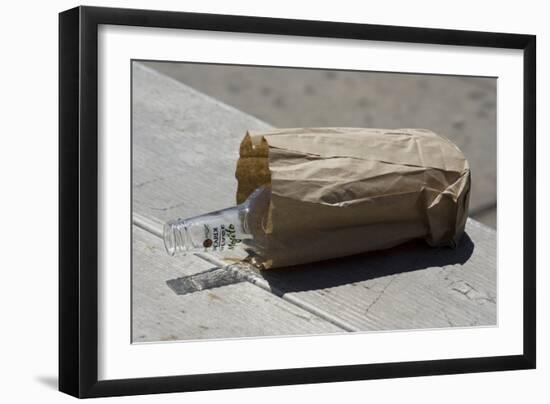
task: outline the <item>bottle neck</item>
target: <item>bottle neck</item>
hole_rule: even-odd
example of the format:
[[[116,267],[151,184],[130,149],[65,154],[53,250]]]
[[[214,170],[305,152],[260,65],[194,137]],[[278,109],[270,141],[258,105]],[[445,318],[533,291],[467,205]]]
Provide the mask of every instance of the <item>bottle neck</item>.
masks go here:
[[[165,248],[169,255],[175,255],[183,253],[218,251],[232,250],[242,242],[243,238],[247,237],[244,226],[247,209],[243,205],[230,208],[184,220],[180,219],[166,223],[164,227],[163,235]]]

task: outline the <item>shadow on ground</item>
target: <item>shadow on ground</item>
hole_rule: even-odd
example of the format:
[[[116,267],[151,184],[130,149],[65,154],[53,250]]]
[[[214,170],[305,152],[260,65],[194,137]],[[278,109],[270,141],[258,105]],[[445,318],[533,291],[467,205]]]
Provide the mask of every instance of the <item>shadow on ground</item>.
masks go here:
[[[430,268],[441,268],[449,265],[464,264],[470,257],[474,250],[474,243],[466,233],[456,248],[431,248],[420,240],[389,249],[303,265],[271,270],[262,271],[261,275],[273,288],[279,290],[282,294],[287,293],[330,288],[397,274]]]
[[[49,388],[53,389],[58,390],[58,378],[55,376],[50,376],[37,376],[36,379],[38,382]]]
[[[248,271],[237,272],[228,270],[224,268],[214,268],[192,276],[168,280],[167,284],[176,294],[185,294],[218,287],[250,280],[258,276],[268,282],[274,294],[281,296],[288,293],[331,288],[343,285],[356,283],[396,274],[431,268],[439,268],[451,265],[461,265],[467,262],[473,253],[475,246],[468,234],[464,234],[457,248],[433,248],[420,241],[411,242],[394,248],[302,265],[262,271],[253,275]]]

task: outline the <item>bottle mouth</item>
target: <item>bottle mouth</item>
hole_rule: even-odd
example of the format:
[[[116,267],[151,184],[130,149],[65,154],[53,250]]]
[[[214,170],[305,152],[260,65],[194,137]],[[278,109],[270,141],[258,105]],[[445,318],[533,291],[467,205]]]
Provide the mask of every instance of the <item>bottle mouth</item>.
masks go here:
[[[163,228],[163,236],[164,246],[166,250],[166,251],[170,256],[174,256],[176,251],[176,246],[175,231],[174,226],[170,223],[166,223]]]

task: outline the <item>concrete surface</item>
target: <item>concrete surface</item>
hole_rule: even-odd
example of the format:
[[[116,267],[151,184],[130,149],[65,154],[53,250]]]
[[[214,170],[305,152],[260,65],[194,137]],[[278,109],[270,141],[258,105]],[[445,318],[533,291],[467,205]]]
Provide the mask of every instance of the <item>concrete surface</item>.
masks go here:
[[[234,203],[234,165],[238,156],[235,147],[249,126],[265,127],[269,125],[222,103],[139,63],[133,65],[133,196],[134,200],[133,261],[133,342],[275,335],[318,334],[334,332],[488,325],[496,325],[496,231],[472,220],[468,221],[466,235],[457,249],[432,249],[418,242],[389,250],[292,268],[261,272],[230,266],[218,257],[208,254],[173,258],[164,254],[159,228],[163,221],[180,216],[185,217],[208,212]],[[223,282],[192,293],[185,293],[185,278],[192,275],[204,277],[206,272],[241,270],[234,282]]]
[[[277,127],[346,126],[392,128],[417,127],[430,129],[449,138],[459,146],[470,162],[472,173],[471,216],[494,228],[496,224],[496,78],[486,78],[337,71],[182,63],[152,62],[145,64],[198,90]]]
[[[335,333],[345,331],[331,323],[247,282],[240,282],[186,295],[177,295],[167,285],[165,281],[211,269],[213,265],[203,259],[193,256],[174,259],[168,256],[158,238],[148,232],[134,226],[133,233],[133,246],[132,341],[139,342],[166,341],[239,337]]]

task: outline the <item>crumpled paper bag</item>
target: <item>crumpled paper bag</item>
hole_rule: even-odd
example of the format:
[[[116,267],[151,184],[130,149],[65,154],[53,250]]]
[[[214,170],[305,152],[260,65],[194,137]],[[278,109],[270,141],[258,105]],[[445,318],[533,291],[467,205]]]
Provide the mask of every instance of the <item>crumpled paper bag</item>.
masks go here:
[[[311,262],[387,248],[418,238],[424,238],[430,246],[456,246],[463,232],[468,214],[470,183],[470,171],[468,163],[461,151],[450,141],[428,130],[419,129],[315,128],[297,128],[293,129],[277,129],[259,132],[249,131],[241,143],[236,175],[238,182],[237,203],[242,203],[258,186],[271,185],[271,199],[268,210],[264,249],[261,254],[265,269]]]

